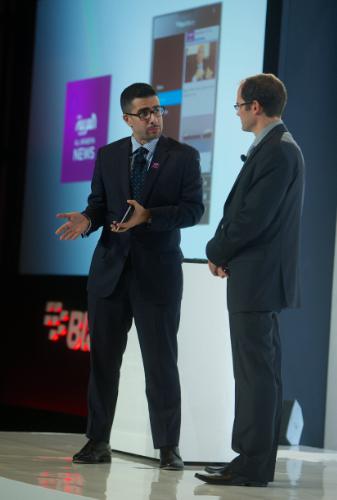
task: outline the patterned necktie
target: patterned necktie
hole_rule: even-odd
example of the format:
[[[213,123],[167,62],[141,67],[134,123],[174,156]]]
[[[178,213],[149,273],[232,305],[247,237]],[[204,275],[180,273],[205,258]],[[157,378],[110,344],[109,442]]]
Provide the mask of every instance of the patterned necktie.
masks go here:
[[[132,164],[131,175],[131,193],[133,198],[139,202],[141,202],[141,197],[147,169],[146,168],[147,164],[146,157],[148,153],[147,149],[143,147],[139,147],[135,152]]]

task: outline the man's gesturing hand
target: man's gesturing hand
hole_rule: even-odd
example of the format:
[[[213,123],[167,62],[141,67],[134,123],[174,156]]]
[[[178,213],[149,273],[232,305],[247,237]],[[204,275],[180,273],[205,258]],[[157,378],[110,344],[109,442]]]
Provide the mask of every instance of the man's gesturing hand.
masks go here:
[[[79,212],[68,212],[66,213],[60,213],[56,214],[56,217],[62,219],[67,219],[68,221],[59,227],[55,232],[55,234],[60,235],[60,240],[74,240],[77,238],[88,229],[90,223],[88,219],[84,215]]]

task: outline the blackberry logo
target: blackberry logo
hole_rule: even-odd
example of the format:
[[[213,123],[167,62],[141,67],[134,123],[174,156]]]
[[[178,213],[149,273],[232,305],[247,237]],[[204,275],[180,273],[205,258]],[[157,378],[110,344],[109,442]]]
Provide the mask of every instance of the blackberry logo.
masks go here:
[[[64,309],[62,302],[48,301],[46,304],[43,324],[48,330],[48,337],[50,341],[56,342],[64,338],[67,346],[70,350],[80,350],[86,352],[90,351],[90,340],[87,311],[69,310]]]

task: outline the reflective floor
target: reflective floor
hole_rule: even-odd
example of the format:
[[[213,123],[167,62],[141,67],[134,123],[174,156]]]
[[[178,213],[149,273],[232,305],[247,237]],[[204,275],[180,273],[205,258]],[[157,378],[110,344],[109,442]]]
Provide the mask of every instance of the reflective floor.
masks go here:
[[[266,488],[256,488],[209,486],[198,481],[194,476],[194,472],[202,470],[202,466],[187,466],[183,472],[159,471],[155,461],[118,453],[113,454],[112,464],[92,465],[76,465],[71,463],[71,455],[85,443],[83,436],[72,434],[2,433],[0,435],[0,500],[78,500],[82,498],[91,499],[136,500],[188,500],[197,497],[208,499],[288,499],[337,500],[337,452],[304,447],[281,447],[278,454],[276,480]]]

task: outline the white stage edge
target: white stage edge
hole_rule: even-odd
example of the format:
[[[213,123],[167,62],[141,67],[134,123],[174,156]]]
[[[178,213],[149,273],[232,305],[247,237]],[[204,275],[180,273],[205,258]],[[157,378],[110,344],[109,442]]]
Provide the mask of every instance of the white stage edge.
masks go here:
[[[178,334],[180,375],[182,392],[182,420],[180,450],[185,461],[198,462],[206,462],[230,460],[235,456],[231,449],[231,434],[234,412],[234,383],[232,369],[231,349],[226,301],[226,281],[211,275],[206,264],[183,263],[184,289],[180,329]],[[111,436],[111,445],[112,449],[158,459],[158,452],[153,449],[145,390],[144,373],[136,331],[133,325],[129,335],[128,344],[122,367],[119,395],[114,425]]]

